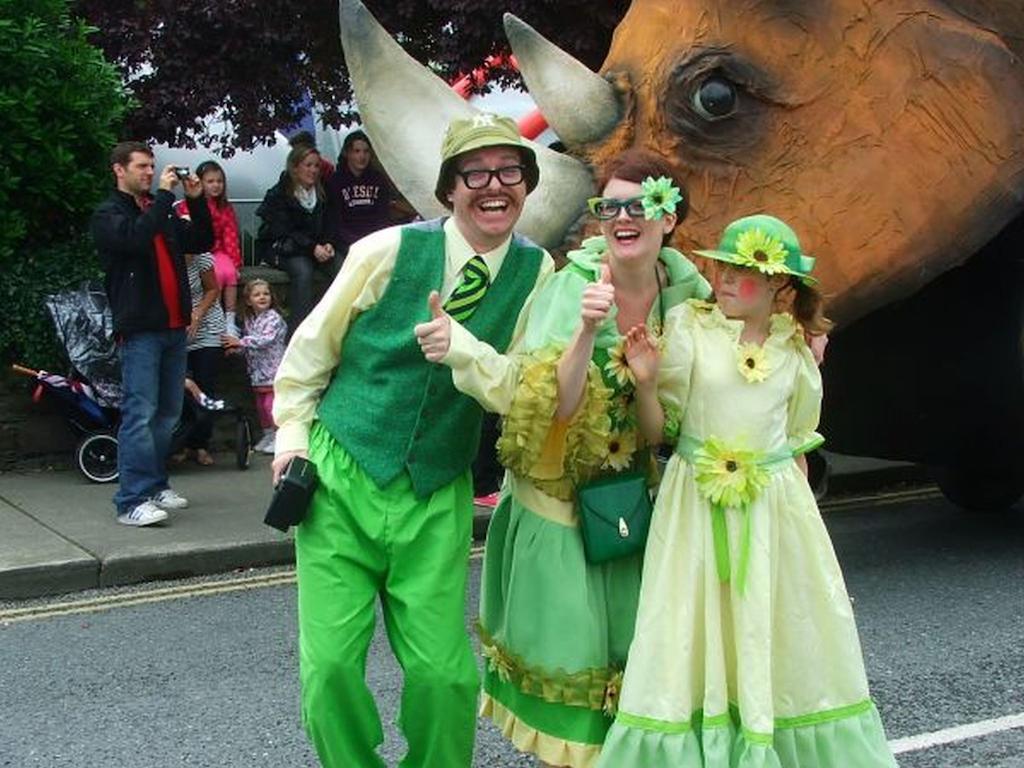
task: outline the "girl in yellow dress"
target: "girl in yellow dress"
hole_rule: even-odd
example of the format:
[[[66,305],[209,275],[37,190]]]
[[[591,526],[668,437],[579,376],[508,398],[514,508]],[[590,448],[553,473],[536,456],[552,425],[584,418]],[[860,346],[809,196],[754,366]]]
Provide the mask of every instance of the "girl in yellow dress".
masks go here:
[[[823,442],[817,433],[822,381],[804,336],[825,331],[820,298],[810,274],[814,260],[802,253],[794,231],[778,219],[760,214],[730,223],[717,250],[697,253],[718,261],[714,283],[716,304],[692,300],[668,311],[661,353],[642,325],[630,331],[626,356],[636,378],[639,426],[649,440],[663,434],[676,446],[660,488],[646,550],[635,636],[630,648],[618,713],[601,753],[598,768],[888,768],[895,766],[876,707],[870,698],[853,614],[840,569],[805,475],[804,453]],[[794,313],[773,313],[782,292],[790,294]]]

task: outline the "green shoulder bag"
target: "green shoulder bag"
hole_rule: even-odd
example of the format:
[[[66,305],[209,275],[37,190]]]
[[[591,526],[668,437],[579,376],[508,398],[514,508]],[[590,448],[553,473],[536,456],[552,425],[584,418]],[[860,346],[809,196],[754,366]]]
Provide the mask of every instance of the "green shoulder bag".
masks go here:
[[[625,472],[600,478],[577,488],[578,511],[586,559],[591,563],[600,563],[626,556],[643,549],[649,530],[653,507],[646,477],[642,472]]]

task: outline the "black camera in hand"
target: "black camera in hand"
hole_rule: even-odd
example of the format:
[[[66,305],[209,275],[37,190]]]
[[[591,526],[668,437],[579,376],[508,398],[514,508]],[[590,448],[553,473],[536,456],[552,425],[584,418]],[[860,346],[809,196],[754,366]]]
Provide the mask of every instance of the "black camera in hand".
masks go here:
[[[315,464],[299,456],[295,456],[290,461],[284,471],[276,487],[269,507],[264,518],[264,524],[286,533],[289,527],[301,523],[305,517],[314,492],[318,484],[318,479]]]
[[[185,166],[175,166],[174,171],[177,177],[181,180],[185,180],[190,176],[191,172],[189,167]]]

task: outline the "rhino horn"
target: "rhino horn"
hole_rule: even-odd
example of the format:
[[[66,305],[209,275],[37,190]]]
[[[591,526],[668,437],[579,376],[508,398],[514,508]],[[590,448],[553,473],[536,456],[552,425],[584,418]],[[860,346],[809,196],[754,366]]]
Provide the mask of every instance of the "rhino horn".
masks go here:
[[[340,36],[354,96],[365,131],[371,139],[376,154],[400,190],[421,215],[430,219],[445,212],[434,196],[442,137],[447,124],[452,118],[472,116],[474,110],[444,83],[406,53],[359,0],[339,0]]]
[[[540,172],[540,180],[536,189],[527,197],[523,212],[516,229],[546,248],[556,248],[562,244],[568,232],[586,208],[586,201],[594,192],[594,180],[589,168],[571,156],[553,151],[541,145],[525,141],[535,152]]]
[[[607,136],[623,117],[624,107],[622,100],[612,84],[546,39],[532,27],[511,13],[506,13],[503,18],[506,35],[517,59],[520,71],[532,97],[553,129],[563,141],[572,146],[577,146],[595,141]]]
[[[359,114],[377,155],[398,188],[422,216],[430,218],[448,213],[433,196],[441,162],[440,148],[447,125],[454,118],[473,116],[479,112],[452,91],[446,83],[406,53],[359,0],[339,0],[341,41]],[[582,211],[594,185],[587,167],[573,158],[528,141],[536,155],[540,171],[540,184],[528,198],[517,230],[545,247],[556,247]]]

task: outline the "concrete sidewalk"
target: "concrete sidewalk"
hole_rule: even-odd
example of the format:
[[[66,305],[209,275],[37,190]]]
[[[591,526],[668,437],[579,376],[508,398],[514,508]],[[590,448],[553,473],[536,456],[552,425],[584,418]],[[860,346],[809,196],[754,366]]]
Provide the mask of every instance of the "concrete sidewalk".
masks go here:
[[[116,486],[92,484],[74,470],[50,470],[0,473],[0,599],[22,599],[142,581],[230,571],[236,568],[287,563],[294,561],[293,538],[263,525],[262,518],[271,497],[269,456],[254,455],[250,469],[240,472],[226,453],[214,467],[185,466],[172,470],[172,485],[192,503],[188,509],[171,513],[167,523],[140,529],[116,524],[111,498]],[[829,493],[862,492],[899,482],[924,482],[924,472],[919,466],[830,455],[833,470]],[[477,507],[473,535],[482,541],[491,510]]]
[[[185,466],[172,470],[172,486],[192,502],[190,508],[172,513],[165,524],[138,529],[116,523],[111,499],[116,484],[96,485],[73,470],[0,473],[0,598],[22,598],[162,578],[225,571],[244,566],[284,563],[293,560],[292,539],[264,525],[261,520],[271,497],[269,456],[254,455],[250,469],[240,472],[227,455],[217,455],[218,464],[212,467]]]

